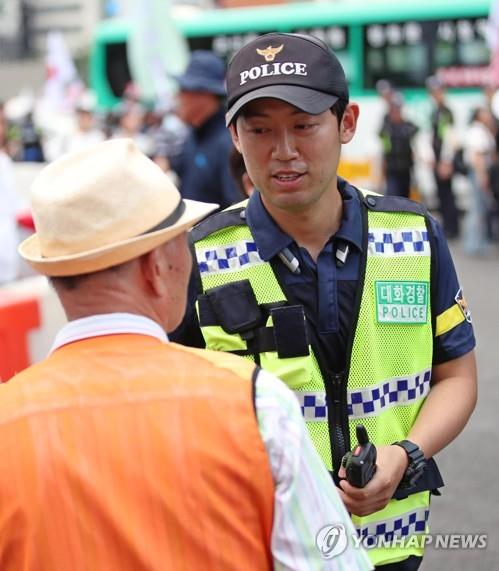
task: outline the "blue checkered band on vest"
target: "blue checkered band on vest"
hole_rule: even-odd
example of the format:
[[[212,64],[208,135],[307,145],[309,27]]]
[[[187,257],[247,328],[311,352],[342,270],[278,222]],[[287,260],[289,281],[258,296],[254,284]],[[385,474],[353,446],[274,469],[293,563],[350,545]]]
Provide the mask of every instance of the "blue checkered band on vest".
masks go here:
[[[395,230],[391,229],[371,229],[368,234],[369,255],[385,255],[389,256],[406,255],[417,255],[430,256],[430,245],[428,233],[425,227],[420,229]]]
[[[421,508],[414,511],[403,514],[400,516],[382,521],[377,521],[357,529],[357,534],[361,537],[383,536],[388,541],[396,537],[406,537],[413,534],[425,532],[429,514],[429,510],[425,508]]]
[[[200,274],[211,274],[242,269],[250,266],[264,263],[259,254],[256,245],[253,241],[243,240],[230,245],[207,248],[196,253]]]
[[[427,370],[411,376],[388,379],[378,384],[361,389],[348,389],[347,399],[348,413],[351,420],[379,414],[384,409],[398,405],[412,404],[417,400],[424,398],[430,390],[431,371]],[[301,391],[294,391],[300,405],[305,421],[327,421],[327,405],[324,391],[309,392]]]

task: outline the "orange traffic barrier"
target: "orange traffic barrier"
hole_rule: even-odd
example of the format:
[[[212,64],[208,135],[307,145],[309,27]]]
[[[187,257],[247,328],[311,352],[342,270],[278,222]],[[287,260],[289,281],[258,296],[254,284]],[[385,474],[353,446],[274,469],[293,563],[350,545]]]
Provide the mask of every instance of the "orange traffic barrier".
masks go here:
[[[0,292],[0,378],[4,383],[15,374],[30,365],[28,334],[31,330],[39,327],[41,322],[40,317],[40,311],[38,299],[34,297],[22,297],[13,295],[7,292]]]

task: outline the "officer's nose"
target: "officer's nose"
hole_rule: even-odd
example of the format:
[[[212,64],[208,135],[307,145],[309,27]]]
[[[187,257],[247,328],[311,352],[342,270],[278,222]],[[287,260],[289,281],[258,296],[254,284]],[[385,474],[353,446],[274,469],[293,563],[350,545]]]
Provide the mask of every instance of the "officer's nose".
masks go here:
[[[288,161],[297,157],[298,156],[298,152],[294,135],[288,130],[283,129],[277,132],[276,132],[273,143],[273,158],[282,161]]]

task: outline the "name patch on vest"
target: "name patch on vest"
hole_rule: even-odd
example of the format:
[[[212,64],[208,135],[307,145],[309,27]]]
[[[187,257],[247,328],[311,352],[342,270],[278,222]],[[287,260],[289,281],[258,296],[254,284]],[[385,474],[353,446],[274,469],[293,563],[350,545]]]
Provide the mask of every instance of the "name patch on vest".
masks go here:
[[[377,321],[381,323],[410,324],[423,324],[427,323],[428,315],[428,282],[396,281],[375,281],[376,311]]]

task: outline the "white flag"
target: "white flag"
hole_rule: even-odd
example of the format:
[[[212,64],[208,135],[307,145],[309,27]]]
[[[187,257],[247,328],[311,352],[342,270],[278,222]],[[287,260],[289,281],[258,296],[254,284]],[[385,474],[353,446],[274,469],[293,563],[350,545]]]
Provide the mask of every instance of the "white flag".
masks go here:
[[[46,78],[44,88],[44,96],[45,104],[55,110],[67,110],[72,108],[75,100],[79,95],[83,89],[83,85],[79,77],[71,55],[65,43],[62,33],[53,31],[48,33],[47,38],[46,71]]]
[[[188,62],[189,54],[187,43],[179,31],[173,19],[169,0],[131,0],[130,14],[131,31],[127,54],[133,81],[137,84],[142,97],[152,99],[159,99],[176,92],[176,83],[171,77],[183,73]]]

